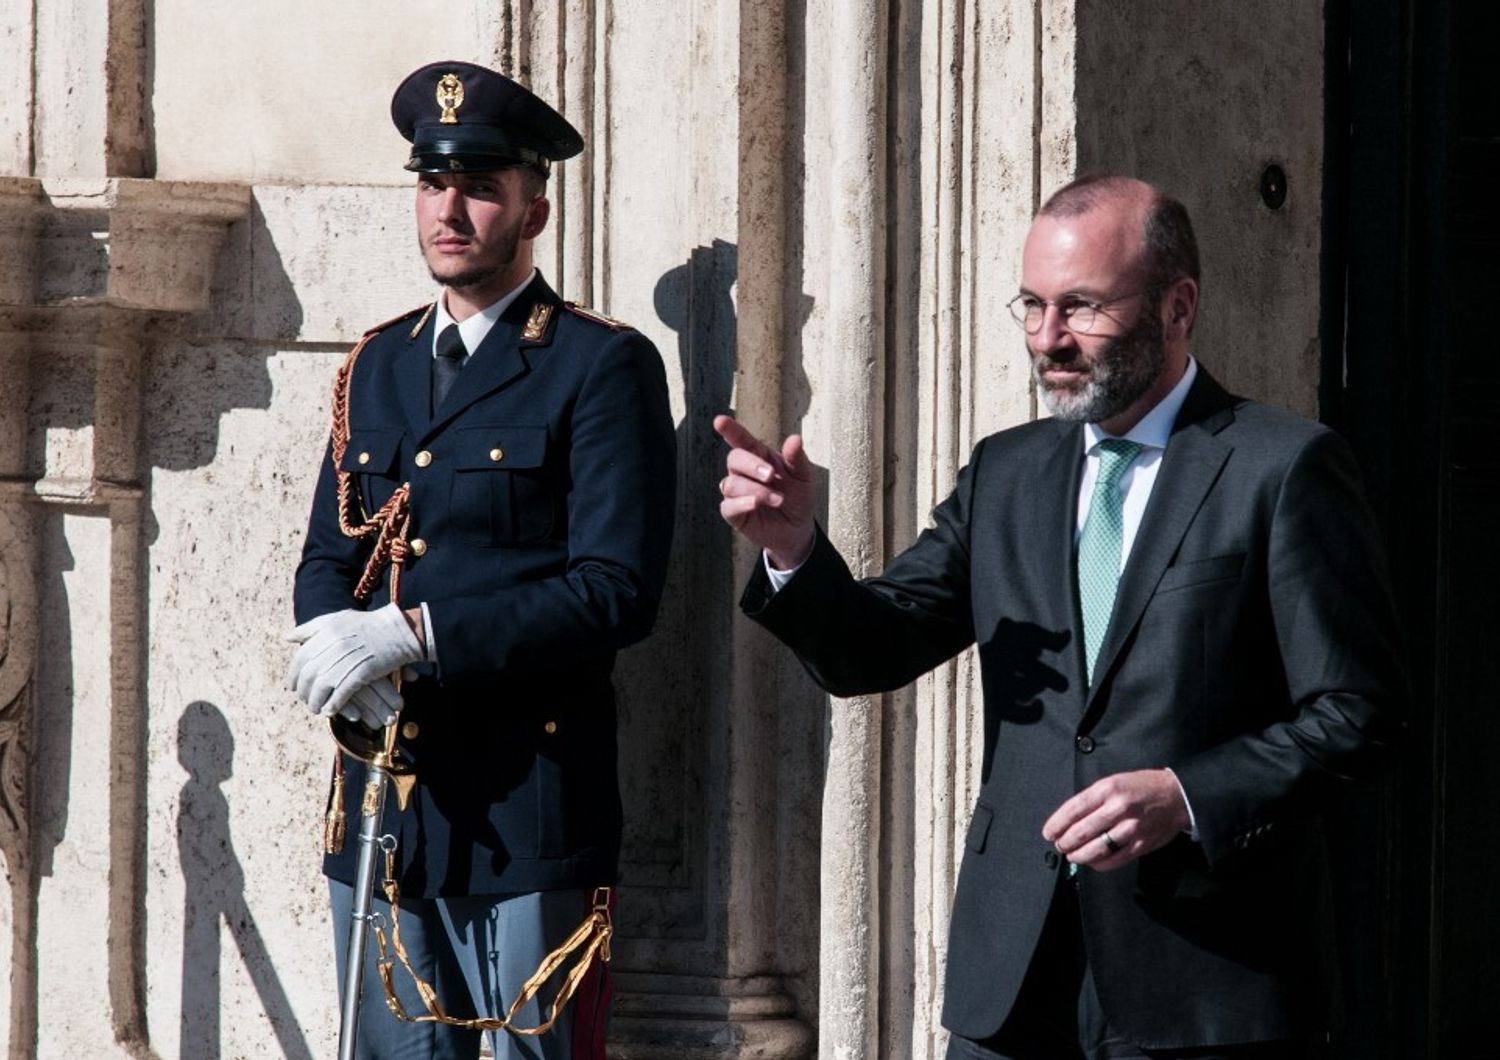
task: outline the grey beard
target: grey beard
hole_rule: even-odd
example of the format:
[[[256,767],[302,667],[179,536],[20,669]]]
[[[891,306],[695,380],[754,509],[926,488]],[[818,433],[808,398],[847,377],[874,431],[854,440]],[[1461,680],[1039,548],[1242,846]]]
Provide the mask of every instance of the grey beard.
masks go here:
[[[1078,390],[1050,389],[1042,379],[1042,368],[1061,364],[1045,356],[1033,359],[1033,374],[1045,406],[1054,417],[1064,421],[1097,423],[1113,418],[1126,410],[1147,393],[1163,371],[1165,360],[1162,330],[1158,313],[1149,307],[1139,322],[1104,346],[1094,358],[1086,383]]]

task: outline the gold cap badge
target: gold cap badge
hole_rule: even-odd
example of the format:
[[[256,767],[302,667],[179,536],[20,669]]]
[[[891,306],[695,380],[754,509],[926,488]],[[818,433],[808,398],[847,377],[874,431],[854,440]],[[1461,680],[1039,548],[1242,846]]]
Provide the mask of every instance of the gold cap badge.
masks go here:
[[[436,92],[436,101],[442,109],[440,124],[458,124],[457,109],[464,102],[464,88],[462,80],[455,74],[450,72],[442,76],[437,83]]]

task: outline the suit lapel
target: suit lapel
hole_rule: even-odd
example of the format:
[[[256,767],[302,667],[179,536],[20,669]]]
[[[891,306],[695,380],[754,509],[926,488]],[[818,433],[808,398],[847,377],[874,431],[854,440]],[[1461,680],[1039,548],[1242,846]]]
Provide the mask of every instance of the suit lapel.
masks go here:
[[[1198,376],[1184,404],[1167,445],[1152,493],[1121,578],[1109,627],[1096,661],[1095,679],[1088,698],[1090,707],[1143,613],[1162,576],[1176,554],[1181,541],[1217,479],[1233,448],[1217,436],[1233,419],[1233,399],[1200,366]]]

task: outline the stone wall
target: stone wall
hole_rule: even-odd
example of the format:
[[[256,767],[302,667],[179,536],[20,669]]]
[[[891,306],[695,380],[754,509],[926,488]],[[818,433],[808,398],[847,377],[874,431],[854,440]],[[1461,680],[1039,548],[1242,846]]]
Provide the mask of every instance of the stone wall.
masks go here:
[[[332,370],[360,331],[432,296],[413,244],[404,145],[387,121],[390,90],[411,67],[445,56],[511,70],[571,116],[591,146],[556,172],[541,267],[565,295],[637,324],[663,352],[679,422],[678,544],[658,634],[622,659],[619,675],[627,826],[614,1056],[934,1057],[949,898],[974,786],[979,686],[968,655],[893,695],[832,703],[734,608],[751,557],[715,516],[720,453],[707,421],[727,409],[769,435],[802,430],[826,484],[826,524],[857,570],[873,571],[914,537],[981,435],[1036,415],[1021,336],[1001,307],[1016,289],[1021,238],[1039,198],[1080,170],[1127,169],[1161,180],[1193,209],[1206,250],[1201,357],[1234,387],[1310,412],[1315,400],[1322,54],[1318,5],[1073,0],[726,0],[672,6],[641,0],[530,0],[426,6],[371,0],[358,10],[301,2],[51,0],[0,6],[0,848],[10,889],[0,897],[0,1008],[14,1056],[331,1056],[338,1019],[317,839],[331,747],[320,726],[282,688],[290,585],[323,436]],[[1257,184],[1272,161],[1289,175],[1286,204],[1269,210]]]

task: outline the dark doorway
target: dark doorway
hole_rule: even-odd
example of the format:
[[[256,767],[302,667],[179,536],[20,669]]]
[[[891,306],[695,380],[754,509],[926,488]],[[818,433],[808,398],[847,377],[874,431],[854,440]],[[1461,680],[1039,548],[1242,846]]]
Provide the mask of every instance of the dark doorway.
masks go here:
[[[1345,978],[1356,1025],[1345,1029],[1338,1055],[1348,1058],[1500,1059],[1493,1012],[1500,973],[1500,767],[1490,758],[1500,743],[1500,656],[1493,600],[1500,589],[1500,458],[1500,359],[1490,314],[1500,306],[1500,82],[1492,55],[1500,35],[1500,5],[1490,0],[1328,0],[1322,415],[1356,444],[1386,536],[1410,650],[1413,708],[1405,752],[1379,798],[1341,812],[1333,830],[1345,869],[1335,882],[1345,911]]]

